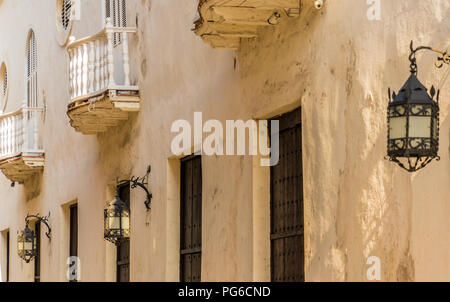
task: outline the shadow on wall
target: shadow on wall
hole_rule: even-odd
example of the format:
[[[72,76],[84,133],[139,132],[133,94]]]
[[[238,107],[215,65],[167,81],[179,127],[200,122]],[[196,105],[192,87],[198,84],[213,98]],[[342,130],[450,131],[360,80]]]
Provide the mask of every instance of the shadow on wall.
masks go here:
[[[147,138],[141,138],[141,126],[144,126],[140,113],[133,113],[135,114],[130,114],[128,120],[123,121],[116,127],[110,129],[106,132],[97,134],[97,137],[99,149],[99,160],[105,168],[104,170],[106,174],[115,173],[119,175],[130,172],[139,158],[139,141],[142,139],[145,144]],[[115,179],[116,175],[111,174],[111,180]]]
[[[43,173],[35,173],[35,174],[25,181],[23,185],[26,199],[27,203],[28,202],[36,198],[40,195],[41,191],[42,181],[43,177]]]

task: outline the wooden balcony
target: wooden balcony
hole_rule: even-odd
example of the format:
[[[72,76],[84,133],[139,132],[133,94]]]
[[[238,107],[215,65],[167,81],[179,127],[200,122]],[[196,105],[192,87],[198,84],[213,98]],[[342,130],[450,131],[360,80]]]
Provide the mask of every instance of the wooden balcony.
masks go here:
[[[6,114],[0,116],[0,168],[6,177],[13,182],[23,183],[28,178],[34,174],[41,171],[44,167],[45,154],[43,148],[42,136],[44,116],[44,110],[41,108],[31,108],[23,107],[15,112]]]
[[[70,71],[70,99],[67,113],[70,119],[70,124],[77,131],[89,135],[107,131],[111,127],[117,126],[120,122],[128,119],[130,112],[140,111],[140,103],[139,88],[130,82],[129,44],[128,35],[136,32],[136,28],[113,27],[108,20],[105,28],[97,34],[77,41],[71,42],[68,46],[70,61],[69,67]]]
[[[283,18],[290,17],[297,17],[300,13],[300,6],[301,0],[199,0],[198,12],[200,17],[195,23],[194,32],[214,48],[218,48],[235,49],[239,48],[241,38],[253,38],[257,36],[258,32],[258,27],[265,26],[276,26]]]

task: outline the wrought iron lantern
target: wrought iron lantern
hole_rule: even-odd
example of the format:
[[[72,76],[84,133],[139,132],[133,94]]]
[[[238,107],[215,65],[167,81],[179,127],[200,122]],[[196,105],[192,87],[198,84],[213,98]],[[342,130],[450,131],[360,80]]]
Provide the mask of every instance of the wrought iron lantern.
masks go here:
[[[116,196],[113,201],[109,203],[108,207],[104,211],[104,238],[117,246],[120,242],[130,237],[130,211],[127,205],[123,202],[119,196],[118,190]]]
[[[48,224],[48,217],[40,217],[37,215],[27,215],[25,220],[26,224],[25,229],[18,235],[17,242],[17,248],[19,257],[25,261],[26,263],[30,263],[31,260],[36,257],[37,253],[37,240],[35,232],[29,228],[29,223],[31,218],[36,218],[38,223],[44,223],[48,230],[46,236],[50,239],[51,228]]]
[[[388,123],[388,159],[396,163],[401,167],[410,172],[414,172],[424,167],[434,159],[439,160],[438,152],[439,146],[439,98],[440,92],[432,86],[429,93],[426,87],[417,79],[417,67],[415,55],[417,51],[425,49],[432,50],[441,54],[436,64],[437,67],[442,67],[443,63],[450,64],[450,54],[436,50],[430,47],[421,47],[414,49],[411,41],[411,54],[409,58],[411,63],[411,74],[407,81],[397,94],[394,92],[391,96],[391,91],[389,88]]]
[[[130,236],[130,210],[124,201],[119,197],[119,185],[125,183],[129,183],[132,189],[139,187],[145,191],[146,195],[146,199],[144,203],[148,212],[151,208],[150,206],[153,195],[147,188],[149,175],[151,171],[151,167],[149,166],[144,177],[132,177],[128,180],[117,181],[117,190],[115,198],[110,202],[108,206],[104,211],[104,238],[116,245],[118,245],[124,240],[128,239]]]

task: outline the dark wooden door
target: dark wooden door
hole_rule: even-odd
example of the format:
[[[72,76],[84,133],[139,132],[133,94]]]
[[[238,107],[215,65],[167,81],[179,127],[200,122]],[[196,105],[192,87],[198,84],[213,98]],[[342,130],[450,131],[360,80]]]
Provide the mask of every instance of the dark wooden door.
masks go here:
[[[272,281],[279,282],[297,282],[304,281],[304,234],[303,199],[302,153],[301,112],[299,109],[275,119],[280,121],[279,146],[279,163],[275,166],[271,167],[271,269]]]
[[[130,240],[126,239],[121,242],[117,247],[117,282],[130,282]],[[128,183],[119,187],[119,195],[123,202],[127,204],[127,205],[130,210],[130,184]]]
[[[6,234],[6,241],[7,239],[6,246],[6,282],[9,282],[10,280],[10,233],[9,230]]]
[[[181,171],[180,226],[180,245],[181,249],[180,254],[180,282],[201,282],[201,260],[202,238],[202,175],[201,156],[191,156],[181,160]]]
[[[36,254],[34,264],[34,278],[35,282],[40,282],[40,258],[41,234],[41,226],[40,222],[36,222],[35,225],[36,246]]]
[[[78,255],[78,206],[73,204],[70,208],[70,256],[73,257],[73,256],[77,257]],[[75,269],[74,271],[72,271],[73,277],[77,276],[77,272]],[[76,281],[74,277],[72,281],[72,283]],[[75,265],[73,262],[71,265]]]

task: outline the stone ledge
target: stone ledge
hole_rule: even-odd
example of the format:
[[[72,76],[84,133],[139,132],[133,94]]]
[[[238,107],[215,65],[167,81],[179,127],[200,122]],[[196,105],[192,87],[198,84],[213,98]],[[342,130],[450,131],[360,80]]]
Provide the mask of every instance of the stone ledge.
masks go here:
[[[214,48],[237,49],[239,48],[241,38],[253,38],[257,36],[258,27],[265,26],[274,26],[278,24],[282,18],[299,16],[301,7],[301,0],[200,0],[198,8],[200,18],[194,22],[194,32]]]
[[[71,126],[77,131],[87,135],[93,135],[98,133],[105,132],[111,127],[117,127],[121,121],[128,120],[129,112],[135,112],[140,110],[140,101],[139,90],[130,90],[108,89],[107,91],[96,96],[94,96],[84,100],[79,100],[70,104],[69,103],[67,115],[69,116]]]
[[[22,183],[30,177],[36,173],[41,172],[44,168],[45,156],[43,152],[32,152],[28,153],[22,153],[11,157],[0,159],[0,168],[4,174],[10,181],[15,182]]]

